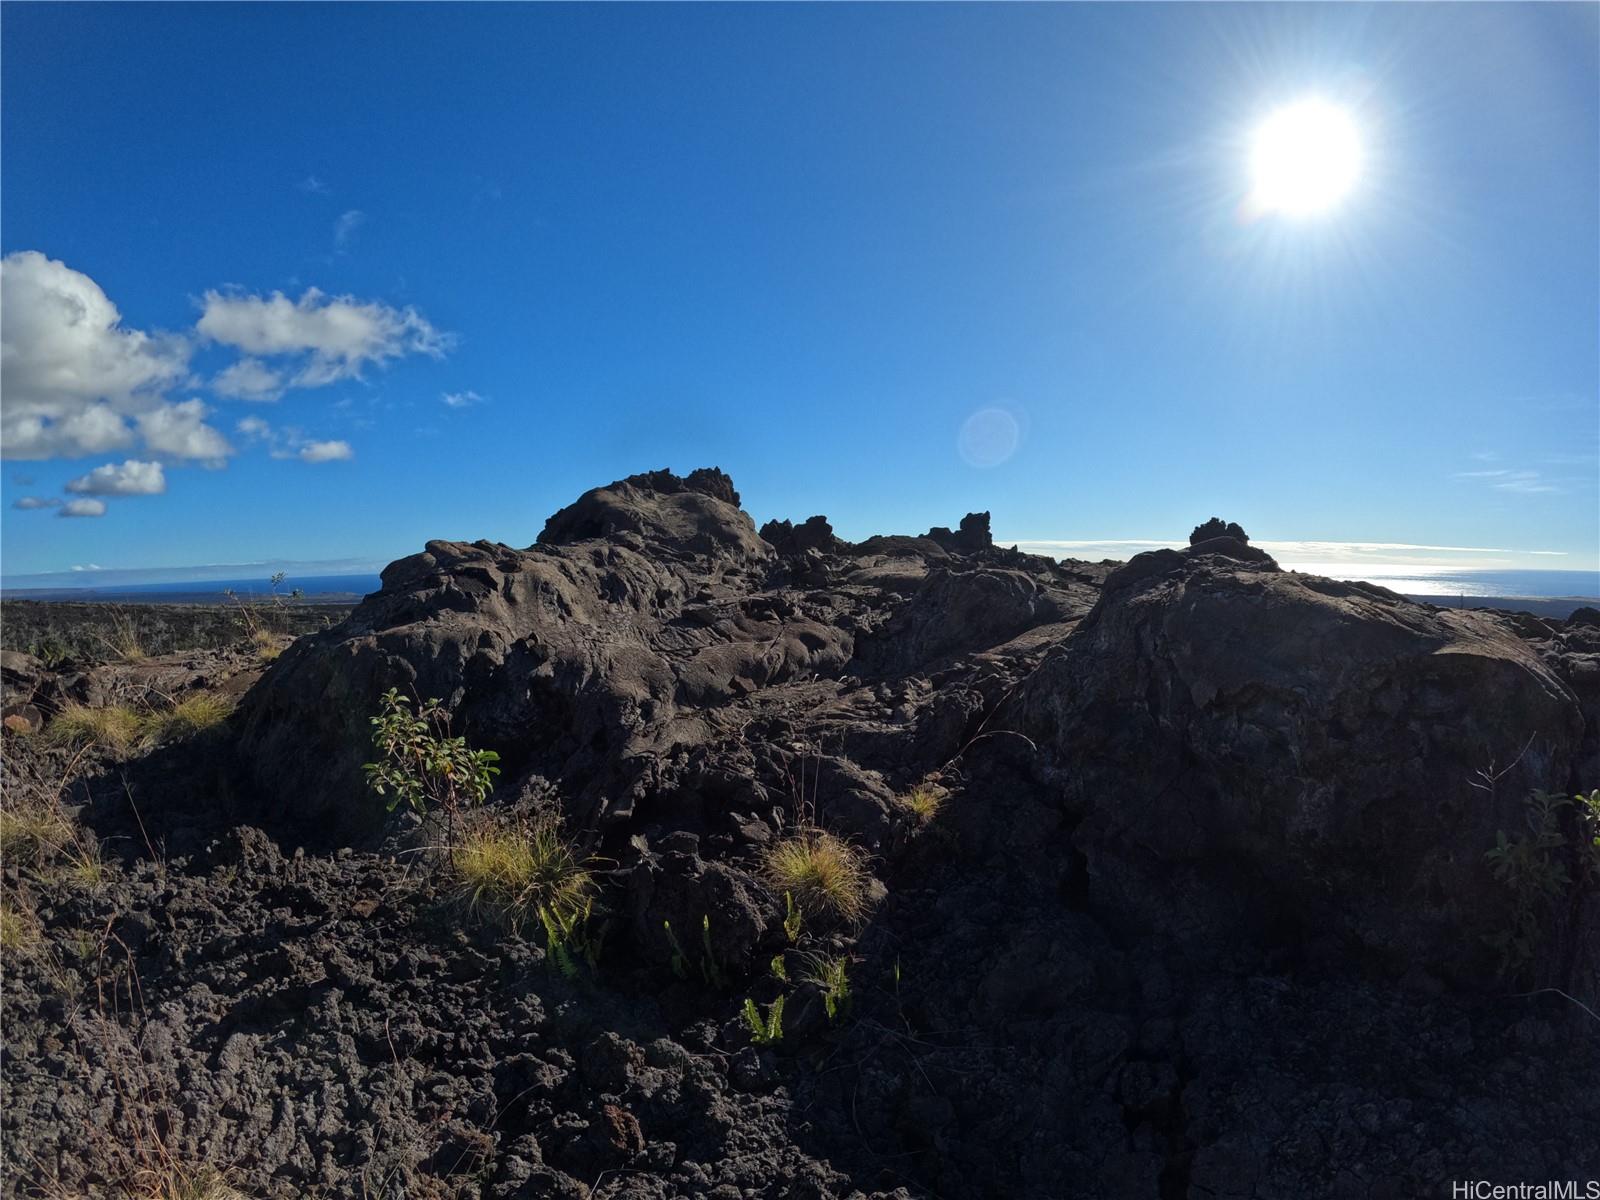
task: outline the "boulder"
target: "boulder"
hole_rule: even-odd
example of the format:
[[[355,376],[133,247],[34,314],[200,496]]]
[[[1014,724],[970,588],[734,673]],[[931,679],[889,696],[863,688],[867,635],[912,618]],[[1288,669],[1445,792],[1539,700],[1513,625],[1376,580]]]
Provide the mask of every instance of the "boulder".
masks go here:
[[[1095,611],[1042,664],[1021,690],[1022,726],[1049,755],[1044,771],[1079,824],[1076,840],[1104,902],[1149,927],[1186,928],[1195,939],[1223,944],[1244,922],[1269,920],[1288,935],[1347,937],[1392,965],[1481,980],[1493,976],[1485,940],[1505,918],[1484,858],[1500,830],[1520,830],[1532,788],[1567,789],[1585,727],[1574,693],[1529,646],[1489,615],[1417,605],[1378,588],[1305,576],[1209,552],[1210,537],[1184,553],[1164,550],[1138,556],[1109,577]]]
[[[989,549],[993,544],[990,528],[990,513],[986,511],[979,513],[969,513],[961,520],[958,530],[954,532],[945,527],[933,527],[926,536],[947,549],[969,554]]]
[[[1250,539],[1241,526],[1233,522],[1224,522],[1221,518],[1213,517],[1193,528],[1189,540],[1191,547],[1216,538],[1228,538],[1247,545]]]
[[[590,491],[549,518],[537,541],[542,545],[557,545],[629,535],[659,552],[727,557],[748,560],[770,559],[773,550],[756,535],[752,522],[738,507],[738,496],[728,476],[715,468],[697,470],[682,479],[665,470],[639,474]]]
[[[829,554],[839,554],[849,545],[836,536],[826,516],[814,515],[797,526],[788,520],[771,520],[760,528],[760,537],[771,545],[784,557],[804,555],[808,550]]]

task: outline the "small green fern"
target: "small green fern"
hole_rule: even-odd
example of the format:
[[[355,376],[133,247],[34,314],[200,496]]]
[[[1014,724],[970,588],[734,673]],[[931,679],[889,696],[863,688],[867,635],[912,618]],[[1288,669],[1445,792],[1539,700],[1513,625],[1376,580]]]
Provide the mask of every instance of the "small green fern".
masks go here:
[[[783,1039],[782,1016],[786,997],[781,995],[769,1005],[764,1018],[753,999],[747,997],[744,1001],[742,1014],[754,1045],[763,1046],[775,1044]]]

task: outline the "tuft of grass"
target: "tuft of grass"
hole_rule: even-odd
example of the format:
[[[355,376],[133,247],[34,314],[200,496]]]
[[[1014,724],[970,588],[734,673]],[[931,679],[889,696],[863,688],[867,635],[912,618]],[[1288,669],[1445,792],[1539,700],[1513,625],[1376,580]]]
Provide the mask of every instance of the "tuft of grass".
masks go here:
[[[232,702],[219,694],[200,692],[186,698],[167,710],[149,714],[141,721],[147,741],[162,742],[190,736],[215,727],[223,722],[232,710]]]
[[[32,798],[19,800],[12,796],[0,811],[0,862],[36,869],[45,880],[62,881],[81,890],[89,890],[99,885],[105,875],[98,841],[75,824],[55,801]]]
[[[901,803],[921,824],[927,824],[933,821],[943,807],[947,796],[947,790],[934,783],[926,780],[917,784],[899,798]]]
[[[251,641],[254,647],[257,657],[262,663],[269,663],[277,659],[281,654],[284,647],[283,640],[277,635],[268,630],[258,627],[251,635]]]
[[[458,880],[457,898],[472,916],[491,915],[514,929],[534,919],[546,923],[553,918],[558,927],[580,920],[592,905],[593,875],[552,819],[506,825],[484,822],[468,828],[451,850],[451,867]]]
[[[866,913],[869,876],[866,856],[862,851],[830,833],[815,829],[804,829],[773,844],[764,854],[763,867],[766,878],[775,891],[790,893],[801,908],[811,914],[831,913],[848,921],[858,921]]]
[[[0,895],[0,950],[8,955],[21,957],[30,955],[42,944],[43,930],[37,914],[17,895]]]
[[[82,891],[90,891],[98,887],[104,881],[105,867],[98,842],[91,837],[76,836],[60,868],[61,875],[70,886]]]
[[[128,706],[116,705],[98,708],[73,703],[64,707],[45,730],[47,739],[58,744],[76,746],[91,744],[120,752],[131,748],[141,737],[143,723],[139,715]]]
[[[47,740],[59,745],[78,746],[90,744],[121,753],[153,744],[191,736],[222,724],[232,710],[232,701],[216,693],[199,692],[187,697],[167,709],[141,713],[123,704],[97,708],[76,704],[68,704],[45,730]]]
[[[0,862],[21,865],[35,865],[50,859],[75,842],[76,832],[70,820],[57,804],[37,801],[19,800],[12,795],[0,810]]]
[[[128,1200],[243,1200],[242,1194],[229,1186],[221,1172],[209,1167],[193,1168],[185,1167],[170,1161],[166,1161],[157,1166],[138,1172],[128,1187]]]

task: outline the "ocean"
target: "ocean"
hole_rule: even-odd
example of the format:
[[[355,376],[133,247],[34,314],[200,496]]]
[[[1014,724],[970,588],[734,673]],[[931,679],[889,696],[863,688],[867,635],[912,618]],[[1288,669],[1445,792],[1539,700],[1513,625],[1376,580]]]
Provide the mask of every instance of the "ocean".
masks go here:
[[[1467,570],[1445,567],[1351,565],[1347,563],[1284,563],[1285,568],[1345,580],[1365,580],[1406,595],[1439,598],[1528,600],[1588,602],[1600,608],[1600,571],[1524,570]],[[142,602],[224,603],[229,588],[241,598],[265,599],[272,594],[272,586],[266,577],[187,581],[110,586],[6,589],[0,594],[13,599]],[[285,597],[292,589],[301,588],[307,601],[355,600],[380,588],[378,574],[289,577],[276,590]]]
[[[97,587],[7,588],[0,592],[4,598],[49,601],[88,601],[142,603],[228,603],[230,590],[243,600],[265,600],[273,595],[274,587],[266,576],[205,581],[189,580],[153,583],[108,585]],[[380,577],[376,574],[288,577],[276,587],[277,594],[287,600],[292,590],[299,588],[307,601],[355,600],[380,588]]]
[[[1600,602],[1600,571],[1540,570],[1476,570],[1442,567],[1353,565],[1346,563],[1283,563],[1284,568],[1344,580],[1364,580],[1406,595],[1520,599],[1574,599]]]

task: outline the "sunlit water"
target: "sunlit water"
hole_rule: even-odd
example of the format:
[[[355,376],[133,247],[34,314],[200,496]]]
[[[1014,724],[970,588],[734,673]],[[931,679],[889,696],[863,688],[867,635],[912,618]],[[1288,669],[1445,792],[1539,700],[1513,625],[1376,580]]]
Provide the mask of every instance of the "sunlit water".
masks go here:
[[[1379,565],[1332,562],[1285,562],[1280,564],[1286,569],[1343,580],[1364,580],[1403,594],[1475,598],[1492,597],[1534,599],[1557,598],[1600,599],[1600,571],[1524,570],[1478,570],[1408,565]]]

